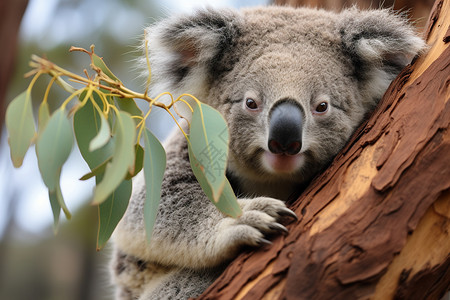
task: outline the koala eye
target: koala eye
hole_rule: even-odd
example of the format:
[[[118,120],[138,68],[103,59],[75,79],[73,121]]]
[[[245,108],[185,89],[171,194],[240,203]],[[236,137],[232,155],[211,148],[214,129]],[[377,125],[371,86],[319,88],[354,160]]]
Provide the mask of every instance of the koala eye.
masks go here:
[[[328,110],[328,103],[324,101],[320,103],[316,106],[314,113],[319,114],[323,114],[327,112]]]
[[[250,109],[250,110],[254,110],[258,109],[258,105],[255,100],[251,98],[247,98],[245,101],[246,107]]]

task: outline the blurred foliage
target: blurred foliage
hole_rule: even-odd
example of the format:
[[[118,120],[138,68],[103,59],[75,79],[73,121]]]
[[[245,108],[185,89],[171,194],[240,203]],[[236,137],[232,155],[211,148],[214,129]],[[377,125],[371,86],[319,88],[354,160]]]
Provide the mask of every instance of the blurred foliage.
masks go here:
[[[95,252],[95,229],[97,221],[97,211],[94,207],[86,206],[75,214],[73,220],[69,222],[64,222],[60,229],[59,234],[55,237],[50,229],[44,236],[37,237],[22,231],[17,227],[13,225],[11,234],[20,235],[20,239],[9,239],[9,243],[4,239],[0,244],[3,249],[3,255],[8,259],[2,259],[0,278],[0,299],[40,299],[53,300],[98,299],[111,299],[112,290],[108,288],[108,277],[107,268],[108,251]]]
[[[109,284],[107,259],[109,255],[108,249],[96,253],[96,234],[98,223],[97,208],[87,205],[75,212],[70,222],[62,222],[58,235],[54,236],[50,223],[47,230],[38,235],[24,231],[15,219],[21,198],[2,198],[2,207],[10,207],[3,203],[15,202],[9,214],[11,218],[6,230],[0,229],[0,299],[70,300],[75,299],[112,299],[113,291]],[[161,9],[152,1],[110,0],[93,2],[86,0],[59,0],[53,15],[54,19],[49,22],[49,26],[58,26],[54,21],[58,18],[69,25],[74,14],[92,17],[81,20],[87,26],[81,29],[81,37],[71,38],[68,34],[62,42],[54,45],[44,36],[29,40],[21,39],[16,59],[15,74],[8,91],[7,102],[11,100],[28,86],[30,79],[24,79],[24,74],[30,70],[28,63],[32,54],[36,54],[46,57],[51,57],[54,62],[76,73],[83,73],[83,67],[89,63],[89,58],[79,53],[68,53],[69,48],[73,45],[87,48],[92,44],[96,44],[96,49],[106,57],[108,65],[132,88],[142,91],[145,80],[136,80],[136,71],[130,68],[133,60],[143,53],[137,50],[145,27],[155,18],[161,15]],[[32,92],[33,105],[36,112],[50,78],[43,78],[38,80]],[[57,108],[68,95],[56,84],[50,93],[49,102],[51,112]],[[135,31],[115,32],[111,28],[117,29],[113,22],[115,18],[129,19]],[[2,191],[2,194],[18,195],[19,193]],[[96,14],[102,22],[95,21],[92,16]],[[18,188],[11,184],[6,188],[13,190]],[[88,14],[86,8],[96,12]],[[7,150],[5,146],[0,151]]]

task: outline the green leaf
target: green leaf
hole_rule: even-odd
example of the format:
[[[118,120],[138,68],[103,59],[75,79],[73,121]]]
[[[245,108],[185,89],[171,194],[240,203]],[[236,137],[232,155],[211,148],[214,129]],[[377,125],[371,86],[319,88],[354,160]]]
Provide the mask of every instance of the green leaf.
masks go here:
[[[50,118],[47,125],[38,139],[36,146],[36,150],[39,168],[43,181],[50,191],[55,191],[59,182],[59,177],[62,166],[67,159],[72,149],[73,143],[73,136],[71,124],[64,110],[59,109]]]
[[[113,192],[124,179],[130,169],[134,168],[134,144],[136,132],[135,131],[135,125],[130,115],[125,112],[119,111],[116,116],[115,131],[114,129],[115,137],[115,144],[111,162],[107,165],[103,179],[96,187],[94,194],[93,201],[94,204],[100,204]]]
[[[93,55],[92,53],[92,62],[94,65],[95,66],[99,68],[109,77],[114,80],[118,82],[120,82],[120,81],[110,70],[106,65],[101,57],[100,57],[94,53]]]
[[[89,179],[95,176],[98,176],[104,172],[108,163],[112,160],[112,157],[111,157],[105,161],[101,164],[93,169],[92,170],[92,171],[82,176],[79,180],[84,181]]]
[[[109,195],[105,201],[99,205],[99,224],[97,242],[97,250],[100,250],[104,246],[111,236],[117,225],[123,216],[126,210],[131,195],[132,189],[132,182],[128,180],[124,180],[113,192],[111,195]]]
[[[49,191],[49,197],[52,210],[53,214],[54,221],[53,228],[55,234],[57,234],[59,222],[61,207],[59,203],[57,193],[59,192],[60,194],[60,189],[56,189],[55,191]]]
[[[147,240],[149,242],[151,238],[153,229],[156,219],[159,204],[161,195],[161,187],[165,169],[166,167],[166,156],[164,148],[156,137],[147,129],[143,132],[144,138],[144,145],[145,149],[144,162],[144,173],[146,188],[146,198],[144,206],[144,217]]]
[[[6,111],[5,120],[6,118],[6,125],[9,135],[9,140],[11,157],[14,167],[18,168],[22,165],[24,157],[35,136],[35,127],[30,93],[26,91],[16,97],[9,105]]]
[[[63,198],[60,186],[59,179],[55,190],[56,191],[50,191],[49,189],[49,195],[50,203],[51,205],[54,218],[54,227],[53,225],[54,232],[56,235],[59,222],[59,218],[61,209],[63,210],[67,219],[71,219],[71,215],[67,207]]]
[[[243,213],[237,201],[236,197],[232,188],[227,178],[225,178],[225,182],[223,190],[217,202],[212,200],[211,201],[221,212],[231,217],[235,218],[239,217]],[[190,145],[188,148],[189,153],[189,157],[192,169],[195,175],[203,190],[209,199],[212,199],[212,191],[209,184],[207,182],[206,176],[202,170],[202,166],[193,154]]]
[[[101,148],[102,147],[107,144],[111,137],[111,133],[108,121],[107,120],[102,114],[100,114],[100,118],[101,122],[100,129],[97,135],[90,141],[89,146],[89,151],[94,151]]]
[[[115,97],[117,105],[120,110],[128,112],[131,116],[137,116],[142,117],[143,115],[142,111],[139,108],[136,103],[134,99],[130,98],[123,98]],[[141,120],[140,118],[133,118],[136,124],[137,125]]]
[[[93,151],[89,151],[89,146],[92,139],[96,137],[100,131],[101,123],[101,116],[89,100],[83,107],[77,110],[74,116],[74,131],[79,149],[82,156],[90,168],[92,170],[99,166],[106,161],[112,156],[114,148],[114,139],[110,139],[107,144],[100,148]],[[93,93],[92,95],[94,100],[101,109],[103,109],[103,103],[97,94]],[[80,99],[84,99],[87,93],[83,92],[80,96]]]
[[[126,180],[130,180],[131,178],[135,176],[142,170],[143,166],[144,154],[144,150],[140,144],[136,144],[135,147],[135,164],[133,170],[133,172],[129,172],[126,177]]]
[[[53,174],[54,178],[51,180],[55,180],[55,189],[53,190],[49,189],[49,197],[52,210],[54,218],[54,223],[53,228],[56,235],[57,232],[61,207],[65,214],[67,219],[71,219],[71,215],[66,205],[61,192],[60,183],[60,177],[61,167]],[[45,147],[43,149],[40,141],[44,135],[44,138],[52,133],[48,132],[44,134],[47,124],[49,124],[50,116],[48,104],[47,102],[43,102],[39,108],[39,128],[40,136],[38,140],[39,147],[36,145],[36,151],[38,158],[38,163],[40,162],[39,157],[43,160],[46,154],[45,153],[43,158],[42,155],[38,154],[38,151],[47,151]],[[66,131],[70,138],[64,148],[67,149],[61,149],[62,151],[60,159],[61,165],[65,162],[64,156],[70,154],[73,142],[72,132],[70,126],[70,121],[68,131],[67,126],[68,120],[63,124],[61,134]],[[57,118],[60,113],[60,117],[64,116],[64,111],[57,111],[53,117]],[[67,150],[66,154],[62,153]],[[56,121],[52,121],[54,125]],[[70,144],[70,148],[68,147]]]
[[[42,102],[39,108],[38,115],[38,119],[39,133],[41,133],[44,129],[47,124],[49,119],[50,119],[50,114],[48,102]]]
[[[225,185],[226,178],[225,174],[228,154],[228,143],[229,137],[228,128],[224,119],[218,111],[207,105],[202,103],[195,106],[192,118],[189,139],[190,139],[191,153],[194,156],[199,168],[203,174],[211,190],[212,201],[217,203]]]

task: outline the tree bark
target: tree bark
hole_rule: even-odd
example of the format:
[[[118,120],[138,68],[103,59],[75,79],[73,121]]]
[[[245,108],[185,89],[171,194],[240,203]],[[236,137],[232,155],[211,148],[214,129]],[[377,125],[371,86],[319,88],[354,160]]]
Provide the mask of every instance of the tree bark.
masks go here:
[[[6,103],[6,94],[10,80],[13,74],[17,47],[18,33],[22,17],[28,4],[28,0],[2,0],[0,3],[0,39],[1,51],[2,53],[0,57],[0,135],[1,137],[2,127],[4,120],[4,114]]]
[[[314,180],[308,188],[291,206],[299,217],[298,221],[289,225],[290,235],[275,238],[271,246],[241,254],[205,293],[197,299],[415,299],[440,299],[450,288],[450,104],[449,100],[450,64],[450,0],[437,0],[428,21],[426,37],[431,49],[403,70],[390,86],[377,109],[366,123],[362,125],[345,148],[326,171]]]
[[[4,116],[6,104],[6,95],[9,83],[14,71],[14,59],[16,54],[18,34],[21,20],[27,6],[29,0],[0,0],[0,43],[1,47],[0,64],[0,138],[2,134],[2,128],[4,121]],[[8,202],[7,217],[3,234],[3,240],[0,240],[0,266],[4,266],[4,262],[7,258],[7,241],[9,237],[9,234],[13,227],[15,206],[17,205],[16,196],[15,198],[12,194],[10,199],[5,199],[4,193],[2,193],[2,200]],[[3,282],[3,276],[7,275],[0,269],[0,287]]]

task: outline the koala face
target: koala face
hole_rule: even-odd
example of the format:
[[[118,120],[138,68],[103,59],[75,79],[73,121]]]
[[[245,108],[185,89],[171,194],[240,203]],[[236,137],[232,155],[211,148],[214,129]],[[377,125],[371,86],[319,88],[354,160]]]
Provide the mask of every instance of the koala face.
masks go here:
[[[329,162],[340,150],[367,113],[374,108],[391,81],[398,73],[425,45],[401,16],[387,10],[360,11],[354,8],[337,13],[305,8],[265,7],[244,10],[240,12],[228,10],[204,10],[191,15],[174,17],[147,29],[155,92],[170,91],[176,94],[189,93],[219,110],[227,120],[230,130],[230,155],[228,167],[229,173],[244,181],[257,182],[282,182],[303,183],[308,181]]]
[[[358,98],[357,82],[352,78],[352,66],[329,45],[340,42],[332,37],[321,45],[315,44],[301,32],[296,32],[297,39],[293,39],[288,36],[277,35],[272,38],[270,46],[266,47],[259,44],[253,44],[240,51],[253,54],[243,61],[219,81],[213,91],[221,91],[209,96],[213,99],[223,95],[229,99],[222,99],[223,107],[218,108],[225,114],[231,131],[230,152],[230,169],[256,180],[261,178],[275,180],[306,181],[327,163],[343,146],[366,112]],[[257,33],[264,33],[269,29],[271,24],[259,22]],[[261,41],[264,37],[251,33],[253,39]],[[293,30],[283,31],[291,34]],[[245,45],[250,43],[241,42]]]

